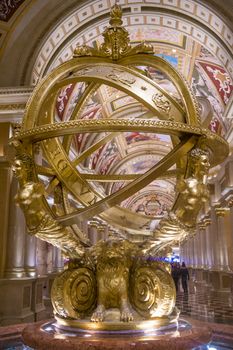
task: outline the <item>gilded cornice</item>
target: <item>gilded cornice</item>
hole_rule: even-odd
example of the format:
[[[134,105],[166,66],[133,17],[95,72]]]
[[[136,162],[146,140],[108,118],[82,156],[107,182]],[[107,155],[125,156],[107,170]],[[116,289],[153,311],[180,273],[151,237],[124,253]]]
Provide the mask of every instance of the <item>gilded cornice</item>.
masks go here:
[[[16,112],[16,111],[20,113],[20,115],[24,112],[26,105],[27,102],[32,93],[33,89],[32,87],[8,87],[6,88],[1,88],[0,91],[0,115],[2,114],[6,115],[7,114],[12,114],[12,112]]]
[[[33,91],[34,87],[9,87],[3,88],[4,87],[0,88],[0,98],[2,94],[3,95],[20,95],[31,94]]]
[[[0,104],[0,111],[11,111],[20,110],[24,110],[26,106],[26,103],[18,104],[20,103],[13,104],[13,103],[11,104]]]

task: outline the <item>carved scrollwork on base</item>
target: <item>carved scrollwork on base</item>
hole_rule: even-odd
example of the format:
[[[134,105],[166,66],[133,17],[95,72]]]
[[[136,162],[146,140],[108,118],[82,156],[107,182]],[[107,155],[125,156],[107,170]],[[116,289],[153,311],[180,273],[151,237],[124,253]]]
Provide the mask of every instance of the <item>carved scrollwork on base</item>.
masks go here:
[[[96,268],[85,267],[85,264],[77,267],[72,267],[70,263],[69,269],[64,271],[55,279],[51,293],[53,306],[58,319],[72,319],[86,323],[91,321],[99,324],[104,322],[106,327],[107,322],[104,316],[106,312],[113,310],[112,308],[118,308],[121,316],[117,322],[139,322],[147,320],[156,320],[159,325],[161,317],[161,322],[170,322],[175,304],[175,286],[172,278],[167,269],[167,264],[160,261],[149,261],[141,259],[136,260],[129,269],[125,269],[123,275],[119,274],[119,263],[110,257],[104,256],[106,265],[111,264],[113,271],[107,274],[105,270],[100,273]],[[117,295],[120,300],[117,302],[112,302]],[[127,317],[123,318],[124,313],[127,313]],[[120,248],[122,243],[116,244]],[[107,280],[107,285],[103,285]],[[102,327],[97,324],[97,328]],[[120,266],[122,265],[122,256]],[[102,316],[99,315],[100,311]],[[115,270],[117,266],[118,270]]]
[[[96,279],[94,273],[89,268],[81,267],[76,269],[70,270],[66,270],[60,275],[56,278],[53,284],[51,292],[52,303],[55,311],[60,317],[66,318],[70,318],[79,319],[89,315],[94,308],[96,303]]]
[[[150,262],[139,265],[138,263],[131,275],[130,282],[131,287],[130,290],[130,300],[132,305],[137,312],[142,316],[148,318],[159,317],[169,315],[172,311],[174,307],[175,303],[175,286],[171,276],[162,265],[162,263],[158,262]]]

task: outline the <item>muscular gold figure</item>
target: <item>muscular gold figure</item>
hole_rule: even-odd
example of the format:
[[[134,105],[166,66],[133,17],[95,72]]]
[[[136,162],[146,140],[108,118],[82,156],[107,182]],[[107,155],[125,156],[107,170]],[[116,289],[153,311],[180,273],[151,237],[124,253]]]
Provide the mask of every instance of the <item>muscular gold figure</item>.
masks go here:
[[[20,206],[24,213],[29,234],[35,235],[39,238],[48,242],[60,248],[70,257],[75,258],[81,258],[84,254],[84,248],[76,238],[72,234],[71,230],[67,227],[63,227],[44,209],[44,196],[46,195],[44,185],[41,183],[33,181],[32,171],[33,167],[33,163],[31,158],[27,153],[23,152],[21,143],[15,146],[17,150],[17,155],[12,168],[19,181],[19,189],[15,199],[19,206]]]
[[[149,251],[157,252],[174,239],[179,239],[194,231],[198,215],[203,205],[203,203],[207,201],[209,197],[209,192],[207,186],[207,177],[210,166],[208,152],[199,148],[195,148],[188,154],[188,165],[189,173],[186,179],[178,180],[176,188],[178,195],[177,202],[175,208],[164,217],[160,222],[157,228],[154,232],[154,239],[151,241],[146,243],[145,245]]]
[[[183,224],[190,228],[195,227],[196,223],[197,217],[203,205],[209,198],[209,191],[207,187],[207,177],[210,166],[208,153],[206,151],[196,148],[191,151],[189,156],[190,168],[190,176],[186,179],[178,181],[177,184],[176,189],[179,194],[179,201],[180,205],[178,207],[174,212],[178,220],[182,221]]]

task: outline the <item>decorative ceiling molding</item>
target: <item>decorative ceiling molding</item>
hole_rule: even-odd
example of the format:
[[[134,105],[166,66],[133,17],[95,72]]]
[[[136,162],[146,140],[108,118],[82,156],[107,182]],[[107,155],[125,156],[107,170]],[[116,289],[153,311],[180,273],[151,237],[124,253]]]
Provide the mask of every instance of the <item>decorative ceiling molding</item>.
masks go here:
[[[233,38],[232,31],[228,25],[210,9],[200,4],[193,0],[155,0],[136,0],[121,0],[119,3],[125,12],[124,17],[124,25],[129,26],[143,26],[147,25],[160,27],[161,26],[179,31],[205,46],[209,50],[220,60],[222,64],[229,72],[233,77],[232,56]],[[103,32],[104,28],[107,24],[107,17],[113,1],[107,0],[96,0],[81,7],[65,18],[59,24],[49,35],[37,55],[37,59],[33,68],[31,82],[35,83],[48,71],[60,63],[70,58],[78,41],[82,46],[83,42],[93,41]],[[93,20],[96,22],[93,27]]]

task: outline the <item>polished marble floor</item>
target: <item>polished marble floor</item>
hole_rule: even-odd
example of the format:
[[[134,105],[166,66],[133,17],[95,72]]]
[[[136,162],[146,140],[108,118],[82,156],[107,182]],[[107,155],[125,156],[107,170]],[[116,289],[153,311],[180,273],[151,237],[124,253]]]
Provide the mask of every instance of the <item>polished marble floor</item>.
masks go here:
[[[233,328],[225,330],[224,325],[233,325],[233,293],[227,292],[219,292],[211,290],[201,285],[194,285],[190,282],[189,294],[182,291],[177,292],[176,305],[180,311],[180,317],[185,319],[189,318],[206,322],[210,324],[215,324],[213,331],[213,339],[210,344],[200,347],[194,350],[233,350]]]
[[[209,291],[205,289],[204,290],[200,290],[193,293],[188,293],[178,292],[176,305],[181,312],[181,316],[189,316],[195,319],[203,321],[220,323],[231,324],[233,325],[233,294],[225,292],[219,292]]]
[[[176,305],[180,311],[180,318],[188,320],[197,320],[207,322],[211,327],[213,331],[213,341],[207,345],[194,349],[197,350],[233,350],[233,294],[228,292],[217,292],[209,290],[205,287],[196,285],[195,288],[190,284],[189,293],[185,294],[180,290],[177,295]],[[30,350],[32,349],[22,344],[20,337],[13,339],[4,344],[4,336],[0,326],[0,349],[7,350]]]

